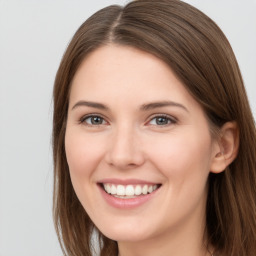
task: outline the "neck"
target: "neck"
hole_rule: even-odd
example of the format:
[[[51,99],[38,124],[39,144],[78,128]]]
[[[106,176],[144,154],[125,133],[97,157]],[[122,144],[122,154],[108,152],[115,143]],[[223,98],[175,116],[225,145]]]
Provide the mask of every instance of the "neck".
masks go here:
[[[118,256],[156,256],[154,255],[163,256],[169,255],[182,256],[188,256],[186,255],[195,256],[214,256],[210,249],[209,249],[203,244],[196,246],[195,245],[186,247],[186,245],[184,244],[179,244],[175,247],[175,243],[170,243],[168,244],[168,248],[164,242],[166,241],[161,242],[157,241],[152,241],[155,242],[150,244],[146,243],[142,244],[126,243],[127,244],[120,243],[118,244],[119,252]]]
[[[184,223],[184,225],[178,227],[171,230],[167,230],[164,234],[159,235],[143,241],[119,241],[118,244],[119,252],[119,256],[156,256],[154,255],[163,256],[169,255],[182,256],[210,256],[212,255],[206,246],[206,240],[204,235],[205,227],[205,221],[199,225],[194,225],[195,221],[191,221],[191,223]]]

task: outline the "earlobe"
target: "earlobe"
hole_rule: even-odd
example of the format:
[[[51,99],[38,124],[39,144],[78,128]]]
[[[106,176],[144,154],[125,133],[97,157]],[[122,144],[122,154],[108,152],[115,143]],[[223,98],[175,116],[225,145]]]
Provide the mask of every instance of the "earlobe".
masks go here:
[[[236,122],[226,122],[222,127],[220,131],[220,136],[218,140],[217,138],[216,145],[216,146],[213,153],[213,157],[211,167],[211,172],[214,173],[219,173],[225,170],[227,166],[231,164],[237,156],[239,147],[239,132],[238,127]]]

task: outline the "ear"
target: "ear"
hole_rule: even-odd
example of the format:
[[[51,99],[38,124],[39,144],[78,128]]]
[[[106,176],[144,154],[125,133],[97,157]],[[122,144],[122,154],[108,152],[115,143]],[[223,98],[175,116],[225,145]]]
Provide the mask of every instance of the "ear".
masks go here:
[[[222,127],[220,131],[220,135],[218,139],[216,139],[216,140],[213,151],[213,156],[211,164],[211,172],[214,173],[219,173],[225,170],[227,166],[231,164],[237,156],[239,147],[239,132],[238,127],[236,122],[226,122]]]

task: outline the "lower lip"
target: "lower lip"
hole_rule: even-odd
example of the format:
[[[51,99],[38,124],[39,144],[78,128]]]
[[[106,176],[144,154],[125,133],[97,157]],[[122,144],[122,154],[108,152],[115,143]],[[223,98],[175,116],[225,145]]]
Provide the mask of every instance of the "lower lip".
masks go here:
[[[125,199],[112,196],[105,192],[105,190],[100,186],[99,186],[101,193],[103,197],[110,206],[121,209],[130,209],[138,207],[142,205],[152,199],[155,195],[159,188],[151,193],[150,194],[138,196],[134,198]]]

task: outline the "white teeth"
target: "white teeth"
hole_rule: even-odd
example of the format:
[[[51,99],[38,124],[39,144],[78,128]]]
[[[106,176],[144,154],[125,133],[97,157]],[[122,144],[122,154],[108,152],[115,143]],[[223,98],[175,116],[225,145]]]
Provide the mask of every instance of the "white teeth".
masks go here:
[[[121,196],[125,195],[126,191],[125,192],[125,187],[122,185],[118,185],[117,188],[117,193],[116,194],[120,196]]]
[[[110,195],[111,193],[111,187],[108,183],[107,186],[107,188],[105,189]]]
[[[141,195],[142,191],[142,190],[141,186],[137,185],[135,188],[135,195]]]
[[[149,194],[156,190],[159,187],[156,185],[121,185],[107,184],[103,184],[105,191],[109,194],[113,195],[117,197],[124,198],[129,199],[127,198],[132,198],[136,196]]]
[[[126,188],[126,196],[134,196],[134,187],[132,185],[128,185]]]
[[[115,185],[112,185],[111,188],[111,193],[112,195],[116,194],[116,190],[117,190]]]
[[[148,190],[148,186],[146,185],[144,185],[142,191],[142,192],[144,195],[147,194]]]

